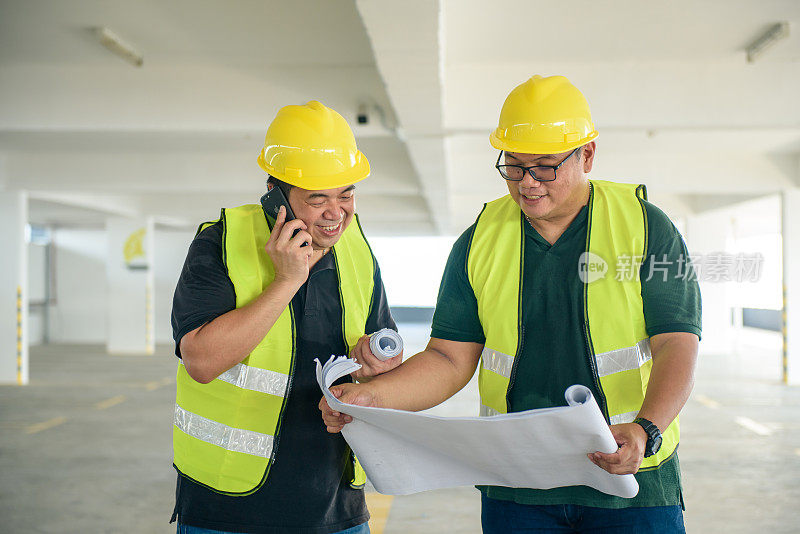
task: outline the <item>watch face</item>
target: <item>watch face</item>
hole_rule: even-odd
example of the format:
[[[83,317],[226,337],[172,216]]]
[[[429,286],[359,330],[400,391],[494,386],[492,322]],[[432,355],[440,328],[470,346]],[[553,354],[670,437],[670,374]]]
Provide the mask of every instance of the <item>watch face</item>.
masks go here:
[[[657,453],[660,449],[662,444],[662,438],[663,437],[659,436],[653,440],[652,453],[653,454]]]

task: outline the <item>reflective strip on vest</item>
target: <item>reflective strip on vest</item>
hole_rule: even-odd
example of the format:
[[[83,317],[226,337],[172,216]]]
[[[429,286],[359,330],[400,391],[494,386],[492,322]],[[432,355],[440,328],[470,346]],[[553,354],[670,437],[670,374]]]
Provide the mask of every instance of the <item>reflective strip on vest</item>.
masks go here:
[[[638,410],[633,411],[621,414],[615,415],[610,416],[610,424],[613,425],[628,423],[632,423],[638,414]]]
[[[514,361],[514,357],[484,346],[481,356],[481,360],[483,368],[494,372],[497,374],[506,378],[510,378]]]
[[[483,417],[488,416],[501,415],[501,412],[498,411],[490,407],[480,404],[479,416]]]
[[[596,355],[598,377],[604,377],[611,374],[640,368],[644,364],[651,359],[651,355],[649,338],[645,338],[631,347],[627,347],[599,354]]]
[[[249,366],[239,363],[219,376],[218,379],[229,383],[240,388],[283,397],[287,387],[289,376],[285,374],[274,371]]]
[[[183,432],[192,437],[227,450],[267,458],[271,455],[273,444],[273,436],[243,429],[234,428],[185,410],[176,404],[175,408],[174,425]]]

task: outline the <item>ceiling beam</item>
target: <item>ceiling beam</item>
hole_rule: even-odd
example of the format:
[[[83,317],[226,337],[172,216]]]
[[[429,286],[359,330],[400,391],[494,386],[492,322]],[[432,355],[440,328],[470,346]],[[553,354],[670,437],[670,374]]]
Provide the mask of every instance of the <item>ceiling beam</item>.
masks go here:
[[[414,0],[399,2],[392,0],[357,0],[356,4],[371,42],[376,64],[398,120],[400,137],[406,141],[406,146],[438,233],[446,233],[449,226],[447,173],[442,125],[443,120],[441,7],[440,1]]]

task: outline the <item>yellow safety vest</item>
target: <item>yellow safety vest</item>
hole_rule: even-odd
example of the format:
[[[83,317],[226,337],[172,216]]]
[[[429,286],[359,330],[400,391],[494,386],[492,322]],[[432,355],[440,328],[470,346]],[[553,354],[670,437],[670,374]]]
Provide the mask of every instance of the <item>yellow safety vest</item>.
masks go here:
[[[610,424],[630,423],[637,415],[643,402],[652,366],[649,338],[646,332],[638,268],[647,251],[647,224],[646,213],[640,199],[647,199],[645,186],[591,180],[586,251],[581,259],[581,266],[599,266],[604,259],[607,269],[605,276],[592,281],[591,274],[583,281],[584,324],[589,360],[600,396],[598,402]],[[507,397],[516,360],[522,352],[522,279],[524,255],[524,225],[526,221],[517,203],[508,195],[485,205],[478,218],[468,251],[467,274],[477,300],[479,317],[486,337],[479,372],[479,387],[481,399],[481,416],[508,412]],[[656,467],[672,456],[679,442],[679,422],[677,417],[663,433],[663,443],[658,453],[644,460],[639,470]],[[636,266],[630,280],[613,274],[619,258],[631,262]]]
[[[294,372],[296,329],[291,302],[264,338],[246,358],[206,385],[191,379],[182,363],[178,369],[176,403],[173,430],[174,464],[179,473],[217,492],[232,495],[248,495],[259,489],[266,481],[279,441],[281,423]],[[222,210],[223,232],[223,260],[235,289],[237,309],[250,303],[274,280],[275,269],[264,249],[270,233],[261,205],[246,205],[236,208]],[[363,334],[371,306],[374,283],[374,259],[356,216],[332,250],[336,266],[342,310],[342,329],[349,352]],[[351,484],[355,487],[364,486],[366,475],[354,457],[355,474]],[[198,231],[214,223],[205,223]]]

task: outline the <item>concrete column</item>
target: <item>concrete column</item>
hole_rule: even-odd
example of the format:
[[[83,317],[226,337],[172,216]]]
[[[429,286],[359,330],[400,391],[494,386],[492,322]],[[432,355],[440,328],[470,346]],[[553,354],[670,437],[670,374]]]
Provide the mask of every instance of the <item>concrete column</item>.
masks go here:
[[[783,330],[784,339],[783,360],[783,382],[790,385],[800,385],[800,189],[793,189],[782,192],[782,246],[783,268],[783,315],[784,319]]]
[[[734,333],[731,321],[731,304],[728,297],[728,284],[708,279],[704,280],[703,261],[717,253],[724,253],[732,233],[731,219],[726,214],[710,212],[687,217],[686,235],[685,235],[689,252],[693,259],[699,275],[699,284],[702,297],[702,340],[700,346],[700,353],[729,353],[733,348]]]
[[[0,383],[25,385],[29,382],[28,369],[28,260],[26,240],[27,210],[27,196],[24,192],[14,191],[0,191],[0,250],[3,258],[0,262]]]
[[[114,217],[108,219],[106,224],[108,245],[107,268],[108,298],[108,329],[107,350],[109,354],[152,354],[154,350],[153,280],[152,255],[153,220]]]

